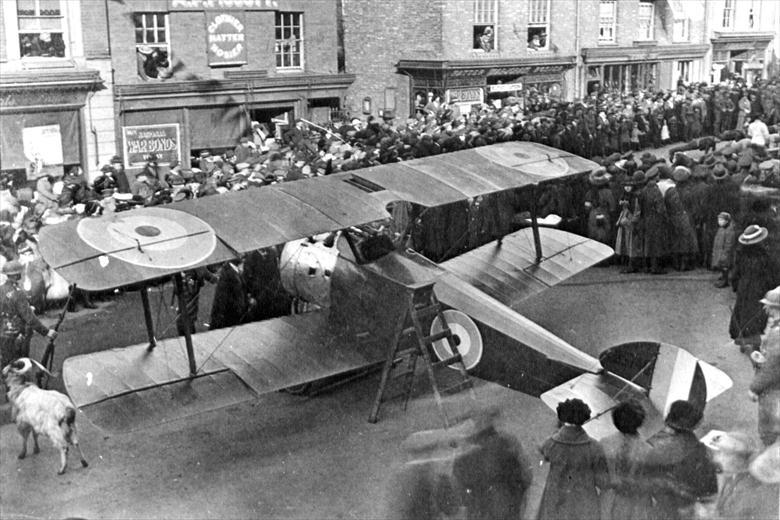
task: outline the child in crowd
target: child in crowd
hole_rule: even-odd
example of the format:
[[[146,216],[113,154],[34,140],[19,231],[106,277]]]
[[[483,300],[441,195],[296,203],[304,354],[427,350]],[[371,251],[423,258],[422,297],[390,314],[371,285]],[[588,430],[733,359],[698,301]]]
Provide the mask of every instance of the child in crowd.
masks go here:
[[[720,212],[717,218],[718,222],[718,228],[713,241],[711,267],[712,269],[720,272],[720,276],[714,285],[718,288],[724,288],[729,286],[728,273],[733,264],[736,237],[736,233],[730,212]]]

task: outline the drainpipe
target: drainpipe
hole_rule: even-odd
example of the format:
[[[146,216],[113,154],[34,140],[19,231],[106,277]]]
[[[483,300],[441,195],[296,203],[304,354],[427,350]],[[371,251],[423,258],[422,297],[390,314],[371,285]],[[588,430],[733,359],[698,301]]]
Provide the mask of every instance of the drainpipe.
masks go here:
[[[582,98],[583,66],[581,54],[581,41],[580,37],[581,29],[580,19],[581,15],[581,0],[576,0],[575,32],[575,98]]]

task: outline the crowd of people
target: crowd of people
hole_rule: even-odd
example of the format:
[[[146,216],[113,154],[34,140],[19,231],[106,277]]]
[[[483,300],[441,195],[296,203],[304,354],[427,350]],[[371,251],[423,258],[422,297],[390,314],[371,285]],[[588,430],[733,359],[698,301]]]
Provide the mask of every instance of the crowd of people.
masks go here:
[[[584,428],[592,413],[587,403],[576,398],[560,402],[556,408],[560,428],[539,447],[542,461],[550,465],[535,518],[542,520],[581,519],[586,520],[770,520],[780,516],[780,441],[759,448],[750,435],[736,431],[726,432],[716,431],[699,441],[694,432],[704,413],[689,401],[673,401],[659,431],[645,438],[640,432],[648,414],[639,401],[627,398],[610,411],[615,432],[597,441]],[[531,459],[517,438],[500,426],[500,410],[491,408],[474,413],[466,421],[446,430],[432,430],[414,433],[402,445],[407,457],[389,479],[383,519],[399,520],[449,518],[484,520],[529,518],[529,492],[533,479]]]
[[[780,80],[776,78],[748,87],[739,82],[723,85],[681,85],[674,91],[595,92],[582,100],[560,103],[538,93],[524,103],[510,96],[497,103],[474,106],[468,114],[432,95],[418,102],[415,116],[397,125],[391,118],[333,122],[325,128],[300,119],[289,127],[272,127],[255,121],[232,150],[199,150],[189,163],[160,165],[154,155],[132,177],[125,172],[122,158],[115,155],[90,184],[79,166],[61,176],[46,174],[36,179],[34,191],[0,177],[0,252],[7,262],[4,274],[18,276],[20,251],[33,241],[41,224],[247,189],[514,140],[539,142],[592,159],[599,166],[581,180],[544,187],[534,202],[541,217],[556,214],[561,227],[613,246],[624,273],[684,271],[699,267],[718,272],[717,285],[737,292],[729,334],[751,358],[757,373],[749,395],[760,402],[759,427],[767,452],[753,460],[759,451],[742,433],[728,433],[710,448],[730,479],[716,502],[717,514],[724,518],[742,518],[745,494],[772,495],[756,507],[777,507],[777,440],[780,424],[780,289],[770,290],[780,283],[780,221],[777,214],[780,189],[780,161],[777,157],[780,117]],[[539,518],[683,518],[698,500],[717,493],[712,460],[691,432],[702,416],[686,402],[671,407],[664,431],[647,440],[636,434],[645,414],[636,403],[623,403],[612,412],[618,434],[599,443],[588,437],[582,427],[591,412],[582,401],[562,403],[557,412],[563,427],[541,447],[551,467]],[[444,490],[425,464],[407,468],[417,482],[397,499],[415,511],[422,505],[402,500],[431,500],[425,508],[466,507],[469,518],[515,518],[531,480],[520,445],[496,431],[491,419],[468,434],[469,462],[455,466],[461,474]],[[497,194],[416,214],[407,244],[436,262],[506,234],[527,220],[522,216],[531,206],[527,192]],[[224,264],[217,277],[205,270],[187,273],[183,290],[190,320],[178,312],[178,332],[195,331],[199,289],[208,281],[226,287],[220,294],[246,293],[246,302],[230,297],[212,305],[211,327],[216,328],[285,313],[291,301],[266,292],[284,292],[275,277],[272,290],[260,283],[252,297],[245,279],[267,281],[278,259],[273,251],[262,251],[243,262]],[[665,158],[641,150],[679,142]],[[506,479],[508,487],[485,486],[490,479]],[[399,513],[402,518],[432,518],[425,514]],[[273,310],[258,300],[279,302]],[[465,497],[458,493],[458,484],[470,490]],[[258,276],[243,276],[242,269],[254,270]],[[770,458],[769,468],[754,461]],[[507,455],[496,460],[493,449]]]

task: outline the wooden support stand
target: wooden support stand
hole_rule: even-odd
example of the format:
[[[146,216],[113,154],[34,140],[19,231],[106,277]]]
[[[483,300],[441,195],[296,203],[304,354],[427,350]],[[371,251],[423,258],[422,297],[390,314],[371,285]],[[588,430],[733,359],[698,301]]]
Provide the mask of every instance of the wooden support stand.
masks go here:
[[[472,399],[476,400],[473,384],[468,375],[454,337],[447,323],[439,302],[434,291],[434,281],[408,286],[406,290],[407,309],[399,319],[390,348],[383,366],[379,387],[369,417],[369,422],[376,423],[382,403],[396,397],[403,397],[405,410],[412,393],[417,362],[421,358],[434,394],[434,398],[442,416],[445,427],[449,427],[453,417],[448,415],[444,405],[442,394],[454,393],[467,387]],[[442,366],[453,367],[459,371],[459,381],[454,385],[440,390],[435,369]],[[446,340],[453,355],[440,361],[432,361],[430,346],[438,340]],[[430,335],[423,329],[435,316],[440,320],[441,331]],[[392,380],[400,380],[401,388],[397,395],[386,395]],[[415,335],[415,346],[402,350],[403,338],[410,335]]]

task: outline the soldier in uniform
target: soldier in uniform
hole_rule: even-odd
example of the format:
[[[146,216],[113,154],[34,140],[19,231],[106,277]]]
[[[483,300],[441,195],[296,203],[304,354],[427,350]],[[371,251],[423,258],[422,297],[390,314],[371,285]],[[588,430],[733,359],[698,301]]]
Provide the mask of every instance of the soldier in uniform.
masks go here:
[[[54,339],[58,333],[54,330],[46,328],[34,314],[26,295],[17,285],[23,272],[23,266],[17,261],[12,261],[5,264],[2,269],[2,273],[7,277],[7,281],[0,286],[0,352],[1,358],[0,365],[4,367],[19,357],[27,357],[29,353],[29,344],[26,335],[27,327],[50,339]]]

